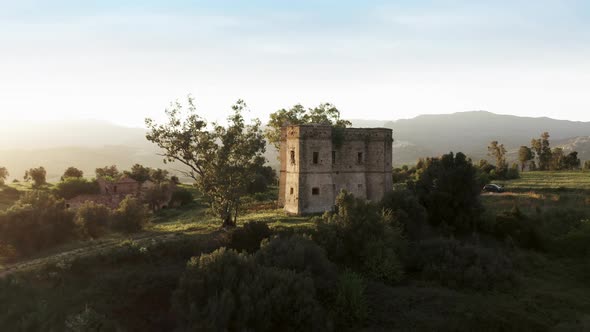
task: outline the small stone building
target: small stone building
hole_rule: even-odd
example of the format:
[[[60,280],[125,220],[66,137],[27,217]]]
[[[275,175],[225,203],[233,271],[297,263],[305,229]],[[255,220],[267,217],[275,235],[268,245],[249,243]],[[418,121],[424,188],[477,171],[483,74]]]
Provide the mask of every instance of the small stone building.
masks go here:
[[[280,174],[279,201],[287,212],[295,214],[319,213],[333,209],[336,197],[341,190],[346,190],[357,197],[378,202],[392,187],[392,130],[384,128],[356,128],[334,129],[329,125],[310,124],[304,125],[286,126],[282,128],[280,147],[280,159],[281,163]]]

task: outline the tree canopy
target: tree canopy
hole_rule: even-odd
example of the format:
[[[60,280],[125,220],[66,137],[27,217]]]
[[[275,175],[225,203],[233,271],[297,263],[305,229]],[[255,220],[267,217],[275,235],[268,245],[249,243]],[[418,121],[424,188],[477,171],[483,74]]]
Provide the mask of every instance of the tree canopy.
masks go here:
[[[82,178],[83,176],[83,171],[75,167],[70,167],[68,168],[67,168],[61,178],[62,181],[67,178]]]
[[[36,168],[32,168],[26,171],[24,176],[24,180],[27,181],[33,181],[33,185],[36,187],[42,186],[42,185],[46,184],[46,172],[45,168],[41,166],[41,167]]]
[[[314,108],[305,109],[301,104],[294,105],[291,109],[282,109],[270,114],[270,118],[265,133],[267,140],[279,150],[281,127],[288,125],[294,125],[315,123],[320,124],[328,124],[338,128],[344,128],[353,125],[350,121],[341,119],[339,110],[333,105],[329,103],[323,103]]]
[[[229,118],[226,126],[214,122],[210,127],[206,120],[198,115],[193,98],[189,96],[186,107],[179,102],[173,103],[166,111],[168,122],[163,124],[157,124],[151,119],[146,119],[146,124],[149,129],[146,139],[158,145],[163,151],[164,162],[179,162],[188,168],[183,174],[193,179],[210,204],[211,209],[223,222],[224,226],[234,226],[239,213],[240,201],[241,196],[245,194],[251,181],[255,178],[256,170],[263,166],[265,162],[263,155],[265,148],[265,144],[260,121],[256,119],[250,125],[246,125],[243,114],[247,109],[245,102],[240,100],[232,107],[233,113]]]

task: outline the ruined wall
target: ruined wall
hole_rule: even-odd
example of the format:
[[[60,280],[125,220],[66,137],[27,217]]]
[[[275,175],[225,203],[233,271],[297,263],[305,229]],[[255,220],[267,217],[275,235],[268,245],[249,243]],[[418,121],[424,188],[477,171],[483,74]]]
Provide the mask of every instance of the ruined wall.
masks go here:
[[[320,213],[333,208],[336,195],[344,189],[358,197],[376,201],[381,199],[384,193],[392,189],[391,164],[392,133],[390,129],[371,129],[345,128],[338,140],[334,141],[331,125],[302,125],[300,126],[290,126],[283,128],[284,138],[281,142],[281,173],[279,195],[287,212],[296,214],[313,213]]]

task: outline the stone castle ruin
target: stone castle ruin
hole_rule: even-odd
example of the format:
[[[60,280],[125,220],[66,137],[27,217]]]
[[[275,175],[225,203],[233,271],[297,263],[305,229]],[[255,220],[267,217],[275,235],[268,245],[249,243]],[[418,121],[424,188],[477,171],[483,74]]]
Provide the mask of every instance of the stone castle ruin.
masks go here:
[[[282,128],[280,146],[280,175],[279,202],[289,214],[319,213],[333,209],[336,197],[341,190],[345,190],[357,197],[373,201],[379,201],[387,191],[392,190],[392,130],[383,128],[344,128],[334,129],[329,125],[310,124],[302,125],[286,126]]]

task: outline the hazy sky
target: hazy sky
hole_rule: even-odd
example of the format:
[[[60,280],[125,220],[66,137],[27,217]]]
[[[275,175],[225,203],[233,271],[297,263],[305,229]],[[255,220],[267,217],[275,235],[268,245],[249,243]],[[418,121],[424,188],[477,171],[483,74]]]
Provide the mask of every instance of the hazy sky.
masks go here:
[[[310,106],[326,101],[336,104],[346,118],[384,119],[410,118],[420,114],[483,110],[498,113],[590,121],[590,1],[545,0],[443,1],[307,1],[279,0],[217,1],[29,0],[0,0],[0,127],[13,126],[23,120],[97,118],[127,125],[142,125],[146,116],[160,118],[169,102],[192,93],[206,118],[225,118],[234,100],[245,99],[254,115],[266,120],[268,113],[298,103]]]

